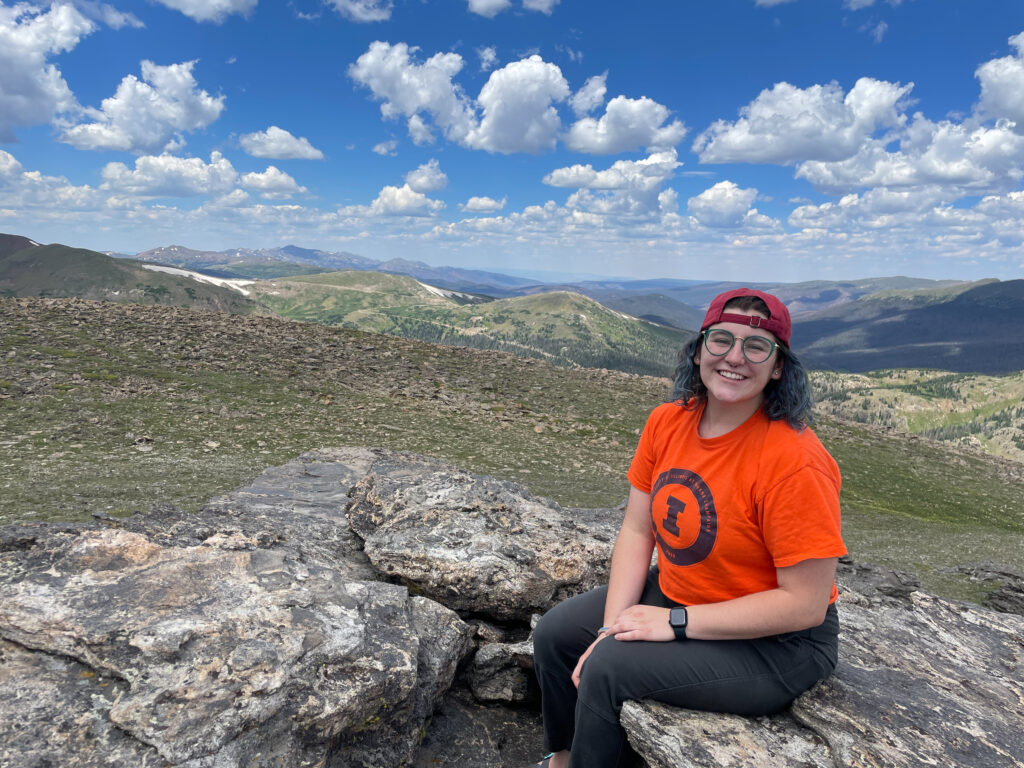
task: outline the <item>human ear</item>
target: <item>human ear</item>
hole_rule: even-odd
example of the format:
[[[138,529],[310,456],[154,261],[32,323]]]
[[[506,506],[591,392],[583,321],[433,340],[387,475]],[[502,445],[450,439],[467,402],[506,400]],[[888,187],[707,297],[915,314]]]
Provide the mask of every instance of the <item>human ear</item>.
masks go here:
[[[772,372],[771,377],[772,379],[777,380],[781,378],[783,370],[783,363],[779,362],[775,366]]]

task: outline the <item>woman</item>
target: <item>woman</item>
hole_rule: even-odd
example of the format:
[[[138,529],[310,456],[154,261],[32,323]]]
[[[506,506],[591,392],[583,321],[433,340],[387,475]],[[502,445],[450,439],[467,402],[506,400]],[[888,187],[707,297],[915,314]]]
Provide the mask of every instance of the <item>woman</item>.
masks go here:
[[[609,768],[622,765],[628,752],[618,713],[627,699],[652,699],[691,709],[759,715],[780,711],[834,668],[837,660],[836,563],[845,550],[840,533],[838,466],[809,428],[810,395],[806,372],[789,349],[791,323],[787,307],[773,295],[743,288],[721,294],[710,305],[699,334],[681,350],[671,401],[656,408],[648,418],[628,474],[631,487],[623,523],[613,551],[609,585],[556,605],[539,623],[534,634],[535,667],[541,688],[546,747],[553,753],[538,764],[547,768]],[[649,571],[654,546],[658,549],[658,567]]]

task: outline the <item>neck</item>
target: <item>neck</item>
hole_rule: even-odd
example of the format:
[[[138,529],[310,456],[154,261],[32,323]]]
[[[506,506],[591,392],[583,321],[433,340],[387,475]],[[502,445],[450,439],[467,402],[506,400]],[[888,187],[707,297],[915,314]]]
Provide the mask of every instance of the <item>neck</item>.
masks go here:
[[[720,402],[709,395],[698,426],[698,434],[704,438],[712,438],[721,436],[735,429],[744,423],[760,409],[764,401],[763,396],[752,400],[737,404],[729,404]]]

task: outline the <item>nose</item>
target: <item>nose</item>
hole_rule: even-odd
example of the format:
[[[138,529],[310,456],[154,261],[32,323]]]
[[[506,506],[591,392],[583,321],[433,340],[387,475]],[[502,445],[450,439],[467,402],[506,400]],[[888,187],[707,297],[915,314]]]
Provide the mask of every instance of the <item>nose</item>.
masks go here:
[[[733,366],[737,366],[741,365],[745,362],[745,358],[742,352],[742,339],[736,339],[732,347],[726,354],[725,359],[727,363]]]

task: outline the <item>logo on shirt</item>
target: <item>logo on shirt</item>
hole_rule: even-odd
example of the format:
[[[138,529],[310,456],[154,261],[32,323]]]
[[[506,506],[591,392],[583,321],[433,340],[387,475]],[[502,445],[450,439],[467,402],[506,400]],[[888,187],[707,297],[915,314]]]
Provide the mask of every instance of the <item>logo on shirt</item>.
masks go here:
[[[660,474],[651,491],[652,524],[660,552],[675,566],[688,566],[702,562],[711,552],[717,538],[717,514],[710,489],[702,478],[691,470],[673,468]],[[687,539],[697,525],[696,535],[688,546],[674,546],[667,541],[661,530],[675,538],[684,536],[682,525],[687,531]],[[664,517],[659,522],[654,516],[662,514],[654,509],[656,500],[663,489],[667,489]],[[698,520],[691,519],[694,514]]]

